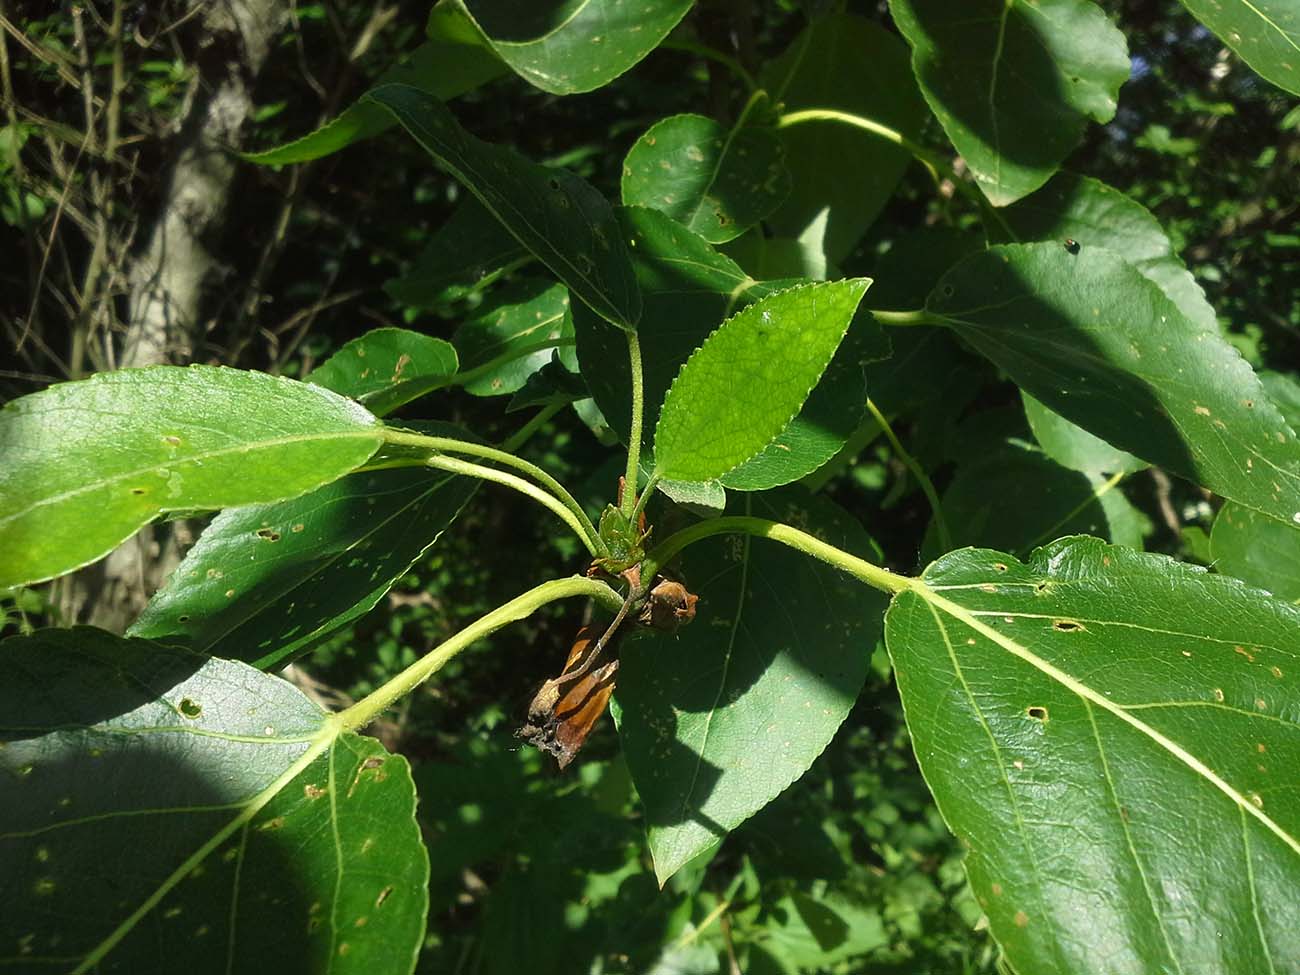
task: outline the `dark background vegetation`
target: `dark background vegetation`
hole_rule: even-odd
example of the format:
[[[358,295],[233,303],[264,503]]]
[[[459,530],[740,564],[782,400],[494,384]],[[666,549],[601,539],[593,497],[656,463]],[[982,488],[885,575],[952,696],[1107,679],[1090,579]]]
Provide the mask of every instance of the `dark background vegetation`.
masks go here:
[[[346,341],[378,325],[403,325],[448,338],[473,300],[417,314],[383,292],[448,216],[460,190],[397,131],[311,164],[276,170],[230,161],[216,212],[189,211],[177,163],[214,136],[214,92],[233,89],[243,110],[217,140],[246,150],[272,146],[311,130],[346,106],[421,37],[429,3],[344,0],[269,4],[265,58],[258,62],[221,22],[218,2],[0,2],[0,350],[0,401],[127,362],[216,362],[299,377]],[[512,628],[460,658],[373,730],[413,761],[433,867],[431,928],[420,969],[433,972],[723,971],[739,942],[750,945],[750,971],[988,972],[996,962],[959,868],[960,851],[941,823],[914,765],[881,650],[867,689],[832,745],[800,783],[738,831],[711,862],[684,870],[660,893],[650,871],[630,783],[608,721],[567,775],[513,738],[532,691],[556,667],[579,620],[570,606]],[[1164,224],[1237,345],[1256,368],[1300,362],[1300,109],[1233,58],[1173,0],[1103,3],[1128,38],[1134,67],[1114,123],[1092,128],[1068,166],[1104,180],[1146,204]],[[290,670],[290,677],[330,706],[356,699],[463,625],[538,580],[580,569],[579,551],[530,507],[487,487],[426,559],[370,614]],[[569,166],[615,198],[623,153],[652,122],[677,111],[737,112],[741,94],[694,54],[660,49],[612,85],[588,95],[555,98],[509,75],[456,101],[457,117],[483,140],[511,144],[535,160]],[[87,619],[120,629],[158,583],[194,527],[150,531],[115,564],[4,603],[7,631]],[[929,509],[898,463],[872,447],[827,487],[833,497],[864,520],[900,570],[913,571]],[[191,269],[193,302],[185,338],[138,357],[141,268],[152,232],[179,207],[206,251]],[[901,417],[900,431],[945,481],[945,443],[1018,400],[1014,389],[973,358],[957,363],[965,393]],[[758,67],[805,24],[804,4],[701,0],[685,29]],[[557,415],[525,450],[595,506],[613,491],[611,453],[570,410]],[[1149,548],[1196,559],[1213,512],[1200,493],[1147,472],[1126,488],[1150,520]],[[906,231],[946,220],[928,177],[916,166],[843,271],[870,275]],[[432,410],[491,439],[519,424],[494,401],[443,390]],[[888,23],[884,2],[848,6]],[[826,930],[852,917],[851,932]]]

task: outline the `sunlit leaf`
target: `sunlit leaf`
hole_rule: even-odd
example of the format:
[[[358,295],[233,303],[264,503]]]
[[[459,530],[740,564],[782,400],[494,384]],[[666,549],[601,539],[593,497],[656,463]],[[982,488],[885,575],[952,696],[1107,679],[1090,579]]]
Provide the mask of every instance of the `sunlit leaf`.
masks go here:
[[[1031,4],[1004,0],[970,0],[956,5],[946,0],[890,0],[894,20],[912,48],[912,66],[927,102],[990,201],[999,207],[1011,203],[1043,185],[1078,142],[1088,120],[1107,122],[1115,113],[1117,93],[1131,71],[1124,37],[1091,0],[1037,0]]]
[[[687,114],[671,116],[656,123],[635,143],[625,159],[622,180],[622,200],[625,205],[651,207],[665,213],[712,243],[721,243],[739,236],[776,208],[790,191],[790,176],[784,164],[784,148],[772,129],[748,124],[732,132],[706,116]]]
[[[1283,972],[1300,965],[1300,788],[1291,772],[1300,762],[1300,609],[1198,568],[1083,537],[1041,548],[1025,565],[1000,552],[968,549],[950,554],[927,568],[921,584],[898,594],[887,615],[886,636],[918,761],[947,823],[969,850],[965,867],[990,927],[1015,971],[1070,975],[1095,969],[1100,957],[1112,975],[1144,975],[1155,971]]]
[[[645,300],[645,310],[638,328],[642,349],[646,437],[655,429],[663,397],[688,357],[729,314],[792,283],[756,281],[702,239],[657,211],[629,206],[618,213],[632,247],[633,262]],[[796,480],[827,462],[862,420],[866,391],[861,362],[884,359],[889,353],[889,337],[860,309],[827,370],[797,417],[757,456],[728,475],[728,482],[743,490],[759,490]],[[626,443],[631,386],[624,339],[603,326],[591,313],[580,307],[573,314],[584,377],[601,409]]]
[[[9,402],[0,413],[0,521],[0,588],[51,578],[97,560],[163,511],[209,510],[301,495],[360,466],[381,443],[380,425],[364,407],[323,388],[263,374],[209,366],[159,367],[98,374],[84,381],[62,384]]]
[[[1184,6],[1219,37],[1262,77],[1293,94],[1300,95],[1300,11],[1291,0],[1182,0]]]
[[[537,87],[555,94],[571,94],[597,89],[629,69],[652,51],[692,6],[693,0],[496,0],[459,0],[458,5],[475,23],[496,54],[516,72]]]
[[[547,364],[558,350],[562,361],[576,368],[576,358],[572,349],[573,327],[568,290],[562,285],[539,279],[519,279],[496,292],[461,325],[452,339],[462,362],[464,388],[476,396],[506,395],[521,389],[530,376]]]
[[[655,469],[667,479],[704,481],[722,477],[767,447],[799,411],[835,353],[870,283],[866,278],[805,285],[774,293],[737,313],[717,328],[687,361],[665,397],[655,435]]]
[[[446,341],[405,329],[386,327],[373,330],[347,343],[328,359],[305,377],[306,381],[348,395],[362,403],[377,416],[384,416],[402,405],[431,391],[448,385],[458,370],[456,349]]]
[[[1189,319],[1151,280],[1110,250],[1080,246],[1075,254],[1059,243],[998,246],[958,263],[937,285],[926,306],[978,350],[1006,371],[1023,389],[1061,415],[1120,448],[1264,514],[1300,524],[1300,445],[1247,363],[1221,335]]]

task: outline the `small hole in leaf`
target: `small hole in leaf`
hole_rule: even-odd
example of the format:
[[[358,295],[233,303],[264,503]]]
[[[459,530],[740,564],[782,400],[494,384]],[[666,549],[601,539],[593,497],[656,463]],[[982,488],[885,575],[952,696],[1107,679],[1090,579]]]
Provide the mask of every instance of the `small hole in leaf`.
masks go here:
[[[558,192],[561,188],[558,179],[552,178],[548,180],[548,184],[551,189]]]
[[[1084,629],[1083,625],[1077,621],[1065,619],[1053,620],[1052,627],[1059,632],[1074,632]]]
[[[272,542],[277,542],[281,537],[280,533],[269,528],[262,528],[257,531],[256,535],[264,540]]]
[[[202,706],[197,702],[187,697],[180,700],[179,709],[182,715],[187,718],[194,719],[198,718],[202,712]]]
[[[187,614],[182,614],[177,617],[178,622],[182,623],[186,623],[191,620],[191,616]]]
[[[146,494],[146,489],[141,487],[136,487],[131,489],[131,494],[137,496]]]
[[[1051,586],[1048,580],[1041,580],[1035,584],[1034,589],[1036,594],[1042,594],[1050,591]]]
[[[1048,721],[1048,709],[1043,706],[1029,706],[1026,710],[1026,714],[1031,718],[1038,721],[1044,722]]]
[[[943,296],[950,298],[955,294],[953,286],[949,284],[947,284],[942,287],[941,292]]]
[[[1000,573],[1008,571],[1008,566],[1004,563],[998,563],[994,563],[992,567],[996,571]]]

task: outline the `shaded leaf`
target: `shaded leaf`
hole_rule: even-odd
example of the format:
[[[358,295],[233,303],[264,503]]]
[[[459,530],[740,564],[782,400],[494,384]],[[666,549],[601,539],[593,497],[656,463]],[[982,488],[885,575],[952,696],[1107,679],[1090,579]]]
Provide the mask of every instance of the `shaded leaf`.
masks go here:
[[[665,397],[655,434],[656,470],[664,477],[679,480],[711,480],[726,474],[765,449],[799,411],[835,353],[870,283],[866,278],[798,286],[769,295],[726,320],[687,361]]]
[[[1221,509],[1215,519],[1210,536],[1210,556],[1216,571],[1231,575],[1267,590],[1280,598],[1300,603],[1300,526],[1291,526],[1259,514],[1229,501]]]
[[[387,327],[373,330],[347,343],[328,359],[305,377],[305,381],[348,395],[362,403],[377,416],[384,416],[406,403],[450,383],[458,370],[458,360],[455,348],[448,342],[406,329]]]
[[[1035,438],[1048,456],[1057,463],[1073,470],[1094,474],[1138,471],[1148,465],[1132,455],[1113,446],[1044,406],[1027,393],[1021,393],[1026,416]],[[988,543],[990,547],[1007,547],[999,544]],[[1101,534],[1094,530],[1082,533]]]
[[[460,0],[458,6],[469,15],[498,56],[523,78],[544,91],[564,95],[595,90],[628,70],[653,50],[691,8],[692,0],[497,0]]]
[[[481,396],[505,395],[521,389],[530,376],[546,365],[557,351],[554,344],[565,339],[572,341],[573,329],[568,290],[562,285],[538,279],[521,279],[498,291],[461,325],[452,339],[463,364],[462,384],[469,393]],[[561,360],[576,367],[576,356],[568,346],[558,349]]]
[[[1247,363],[1225,339],[1189,320],[1157,286],[1112,251],[1083,247],[1074,255],[1058,244],[1001,245],[961,262],[941,280],[926,305],[1040,402],[1114,445],[1273,518],[1300,522],[1300,445]]]
[[[405,468],[354,473],[300,498],[272,504],[233,508],[218,514],[128,632],[221,656],[243,660],[263,670],[282,667],[372,608],[449,527],[477,487],[476,480],[429,470]],[[431,434],[464,437],[457,428],[424,426],[420,429]]]
[[[641,312],[641,298],[623,240],[609,203],[585,181],[565,170],[544,168],[506,147],[485,143],[464,130],[442,102],[418,88],[393,83],[372,89],[365,97],[391,112],[419,144],[472,192],[521,244],[546,265],[572,291],[608,321],[626,329],[634,329]]]
[[[623,645],[617,696],[622,708],[620,735],[637,790],[645,807],[651,849],[661,883],[689,860],[715,844],[802,774],[827,744],[859,694],[876,640],[883,599],[840,573],[780,545],[742,536],[708,538],[684,551],[680,571],[700,594],[695,620],[672,637],[648,633]],[[860,525],[828,501],[792,489],[733,500],[731,511],[789,522],[850,551],[867,552],[871,544]]]
[[[428,41],[415,50],[406,61],[391,68],[380,77],[378,84],[400,83],[414,86],[447,101],[505,73],[505,65],[480,43],[472,28],[454,7],[438,3],[430,16]],[[243,154],[244,160],[263,165],[280,165],[304,162],[330,155],[354,143],[374,136],[392,127],[394,119],[379,106],[368,102],[364,96],[338,116],[315,131],[288,143],[260,152]]]
[[[1296,95],[1300,95],[1300,12],[1290,0],[1182,0],[1183,4],[1194,16],[1218,35],[1228,46],[1260,75],[1274,84]]]
[[[850,14],[834,14],[808,25],[782,54],[765,66],[760,82],[788,112],[811,108],[830,108],[871,118],[912,138],[919,137],[925,118],[924,104],[909,72],[906,47],[892,34],[873,21]],[[819,251],[833,263],[843,260],[882,210],[911,159],[907,151],[870,134],[839,122],[815,121],[788,127],[780,132],[794,189],[769,222],[778,234],[801,239],[811,230]]]
[[[1286,971],[1300,966],[1300,903],[1291,895],[1300,879],[1300,790],[1289,772],[1300,760],[1300,655],[1295,648],[1300,609],[1205,570],[1087,538],[1072,538],[1039,549],[1027,564],[989,550],[959,550],[928,567],[920,584],[898,594],[887,615],[886,638],[920,767],[949,826],[969,849],[966,873],[1012,968],[1018,971],[1065,975],[1093,969],[1101,956],[1112,975],[1142,975],[1155,971]]]
[[[262,374],[211,366],[155,367],[100,374],[79,382],[60,384],[7,403],[0,414],[0,546],[0,588],[52,578],[98,559],[160,513],[221,508],[296,496],[360,467],[381,443],[380,425],[364,407],[320,387]]]
[[[960,465],[940,501],[951,533],[953,549],[973,545],[1022,554],[1053,539],[1070,534],[1093,534],[1133,548],[1142,548],[1142,534],[1133,530],[1136,524],[1131,505],[1116,488],[1100,478],[1066,468],[1039,451],[1011,441],[985,451],[979,459]],[[922,544],[921,561],[926,562],[943,554],[933,521]],[[1107,498],[1115,513],[1113,524]]]
[[[553,349],[550,361],[528,377],[524,384],[511,399],[506,412],[512,412],[534,406],[565,405],[586,398],[590,395],[582,376],[566,367],[557,351]]]
[[[790,176],[784,165],[784,149],[773,129],[748,124],[729,131],[714,120],[697,114],[682,114],[659,120],[635,143],[625,159],[622,180],[622,200],[625,205],[651,207],[665,213],[715,245],[736,238],[772,212],[790,191]]]
[[[927,102],[990,201],[999,207],[1013,202],[1043,185],[1078,142],[1088,119],[1106,123],[1115,113],[1117,92],[1131,72],[1125,39],[1096,4],[1086,0],[1039,0],[1033,3],[974,0],[954,6],[946,0],[891,0],[890,8],[899,29],[912,47],[912,67]]]
[[[406,759],[386,753],[378,742],[344,731],[291,684],[236,663],[82,628],[46,631],[0,644],[9,675],[0,690],[0,780],[0,847],[6,867],[0,876],[7,931],[22,941],[8,948],[21,971],[69,970],[80,963],[97,971],[227,973],[232,971],[337,972],[411,972],[424,933],[429,863],[414,818],[415,796]]]
[[[385,290],[397,301],[419,308],[431,308],[462,297],[490,284],[511,265],[526,257],[528,252],[474,196],[468,196],[460,203],[446,223],[431,236],[407,273],[386,283]]]

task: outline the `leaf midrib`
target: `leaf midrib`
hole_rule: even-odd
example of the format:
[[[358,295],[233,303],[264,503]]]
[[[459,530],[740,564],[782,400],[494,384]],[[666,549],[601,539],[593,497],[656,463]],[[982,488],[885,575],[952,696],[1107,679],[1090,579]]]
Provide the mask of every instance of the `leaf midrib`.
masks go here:
[[[932,606],[960,621],[985,638],[1041,672],[1081,699],[1100,708],[1145,736],[1194,773],[1204,779],[1280,839],[1296,854],[1300,856],[1300,839],[1292,835],[1199,759],[1170,738],[1068,674],[980,620],[964,607],[940,595],[923,582],[915,582],[906,588]]]
[[[379,426],[327,434],[316,433],[292,435],[195,453],[118,473],[39,500],[0,518],[0,528],[12,521],[19,519],[40,508],[61,503],[70,499],[148,474],[155,474],[160,470],[172,471],[176,468],[199,461],[215,459],[237,454],[247,454],[262,450],[297,443],[373,439],[377,448],[382,439]],[[158,511],[181,510],[191,507],[191,503],[177,506],[157,506]]]

